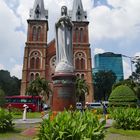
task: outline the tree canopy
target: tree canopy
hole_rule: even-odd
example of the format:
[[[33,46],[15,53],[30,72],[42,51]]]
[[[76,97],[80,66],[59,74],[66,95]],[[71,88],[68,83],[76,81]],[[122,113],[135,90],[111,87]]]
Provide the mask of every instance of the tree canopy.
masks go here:
[[[132,90],[136,93],[135,94],[138,98],[140,101],[140,83],[139,85],[136,81],[135,83],[132,79],[127,79],[122,81],[121,81],[113,85],[113,89],[114,89],[119,86],[121,85],[125,85],[131,88],[132,89],[134,89]]]
[[[129,78],[131,79],[131,82],[132,80],[135,84],[135,87],[133,88],[136,94],[140,101],[140,57],[139,57],[135,59],[134,59],[133,63],[135,64],[135,68],[137,68],[135,70]]]
[[[18,78],[14,76],[12,77],[10,76],[10,72],[4,70],[0,70],[0,88],[6,93],[4,94],[9,96],[14,95],[19,95],[20,94],[20,90],[21,80],[18,79]]]
[[[76,86],[75,84],[76,88],[76,96],[77,102],[83,102],[84,104],[85,100],[85,96],[89,94],[89,90],[88,86],[86,82],[87,81],[82,78],[77,78],[76,81]]]
[[[30,83],[26,91],[26,94],[34,96],[40,96],[44,97],[44,101],[48,100],[45,98],[49,98],[50,93],[52,92],[48,81],[46,79],[38,77],[38,78],[30,82]]]
[[[136,69],[135,70],[130,77],[130,79],[131,79],[140,84],[140,58],[136,58],[136,60],[135,58],[133,62],[134,64]]]
[[[116,80],[116,76],[114,72],[110,71],[100,71],[98,72],[93,75],[94,87],[94,99],[98,101],[103,100],[108,100],[108,98],[112,90],[112,87]]]
[[[133,90],[129,87],[125,85],[121,85],[117,87],[112,91],[112,92],[109,98],[109,105],[112,106],[136,106],[137,102],[137,98]]]

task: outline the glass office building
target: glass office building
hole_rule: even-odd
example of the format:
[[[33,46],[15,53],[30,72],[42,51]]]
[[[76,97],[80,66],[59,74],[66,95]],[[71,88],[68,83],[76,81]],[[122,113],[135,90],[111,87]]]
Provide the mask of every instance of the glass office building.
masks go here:
[[[123,68],[122,59],[122,55],[120,54],[115,54],[111,52],[107,52],[107,53],[100,54],[96,54],[94,58],[94,66],[93,73],[95,73],[101,70],[108,71],[112,70],[116,75],[117,77],[116,82],[117,82],[124,79]]]

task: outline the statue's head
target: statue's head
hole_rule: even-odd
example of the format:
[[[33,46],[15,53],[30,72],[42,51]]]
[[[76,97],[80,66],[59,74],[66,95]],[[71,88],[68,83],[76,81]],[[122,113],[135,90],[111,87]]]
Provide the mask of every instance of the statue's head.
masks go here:
[[[67,7],[66,6],[62,6],[61,11],[61,16],[66,16],[67,14]]]

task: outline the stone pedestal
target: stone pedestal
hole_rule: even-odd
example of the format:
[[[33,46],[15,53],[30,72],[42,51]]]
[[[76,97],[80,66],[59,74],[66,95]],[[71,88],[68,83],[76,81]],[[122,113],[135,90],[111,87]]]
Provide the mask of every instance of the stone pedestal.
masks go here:
[[[53,90],[52,107],[52,111],[64,111],[66,109],[70,109],[71,105],[73,108],[74,109],[76,105],[75,85],[76,76],[72,73],[58,73],[57,75],[57,73],[52,77],[53,83]]]

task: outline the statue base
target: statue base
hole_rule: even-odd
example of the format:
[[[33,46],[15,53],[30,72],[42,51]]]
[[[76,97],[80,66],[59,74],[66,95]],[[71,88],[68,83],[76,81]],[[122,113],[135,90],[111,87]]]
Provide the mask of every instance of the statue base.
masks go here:
[[[54,73],[56,74],[52,77],[53,83],[53,89],[52,106],[52,111],[64,111],[66,108],[66,110],[71,109],[75,109],[76,105],[76,101],[75,88],[75,84],[76,76],[72,73]]]

